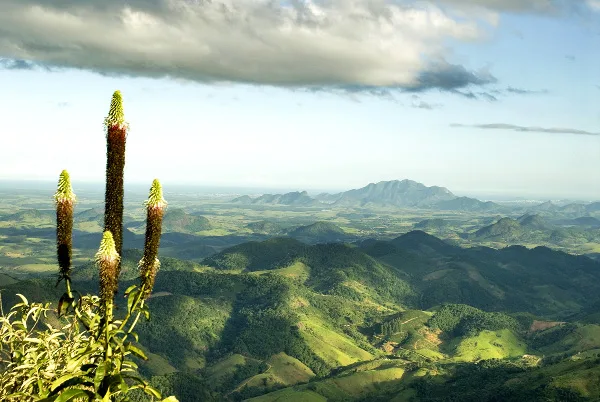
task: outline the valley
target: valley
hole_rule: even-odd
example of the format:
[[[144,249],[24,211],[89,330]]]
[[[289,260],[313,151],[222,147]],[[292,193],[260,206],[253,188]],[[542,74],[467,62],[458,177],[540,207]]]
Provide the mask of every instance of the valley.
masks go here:
[[[165,394],[175,394],[180,401],[482,401],[535,401],[558,400],[592,401],[600,399],[600,285],[600,209],[596,203],[527,203],[503,204],[456,196],[447,189],[404,180],[378,183],[344,193],[310,195],[304,192],[255,196],[164,193],[170,204],[165,216],[160,251],[161,266],[149,304],[152,317],[139,323],[140,346],[150,358],[139,362],[139,373]],[[16,293],[26,294],[30,300],[56,303],[62,292],[56,288],[55,219],[50,190],[31,191],[26,194],[2,186],[0,196],[0,286],[4,310],[16,302]],[[102,212],[101,196],[83,191],[75,208],[73,285],[81,292],[97,291],[98,275],[92,260],[101,238]],[[143,194],[132,192],[125,197],[124,248],[120,290],[135,282],[144,239]],[[116,299],[122,310],[125,302],[120,292]]]

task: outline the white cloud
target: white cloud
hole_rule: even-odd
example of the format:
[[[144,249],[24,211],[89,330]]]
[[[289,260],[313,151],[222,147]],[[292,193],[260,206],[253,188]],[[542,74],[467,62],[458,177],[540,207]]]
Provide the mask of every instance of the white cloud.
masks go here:
[[[600,12],[600,0],[587,0],[587,5],[593,10],[597,12]]]
[[[31,67],[25,60],[43,65],[79,68],[110,74],[156,77],[168,76],[179,79],[207,82],[239,82],[292,87],[350,87],[354,88],[395,87],[407,89],[426,89],[434,87],[446,90],[494,82],[463,66],[453,65],[444,59],[446,38],[462,41],[476,41],[485,37],[484,23],[496,27],[501,12],[555,13],[568,8],[565,4],[587,4],[592,8],[597,7],[599,0],[440,0],[434,1],[398,0],[295,0],[278,2],[269,0],[106,0],[4,0],[0,17],[0,58],[6,58],[0,65],[8,68]]]
[[[28,60],[45,65],[81,68],[107,73],[153,76],[169,76],[197,81],[226,81],[288,86],[354,86],[427,87],[419,78],[429,69],[429,60],[439,60],[444,54],[443,39],[450,38],[465,41],[477,40],[483,35],[477,19],[456,20],[434,5],[424,3],[411,6],[389,4],[385,1],[291,1],[292,5],[282,6],[270,1],[247,0],[229,1],[188,1],[178,0],[130,1],[127,6],[110,0],[82,1],[65,0],[61,1],[5,0],[0,18],[0,57],[19,60]],[[439,61],[433,71],[439,71]],[[462,67],[445,64],[452,68]]]

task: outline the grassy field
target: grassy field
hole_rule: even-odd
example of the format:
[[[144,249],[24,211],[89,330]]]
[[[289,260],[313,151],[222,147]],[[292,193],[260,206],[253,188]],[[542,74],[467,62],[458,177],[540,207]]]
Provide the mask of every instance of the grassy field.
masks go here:
[[[315,354],[332,366],[345,366],[360,361],[369,360],[373,358],[372,354],[358,347],[352,339],[337,332],[329,328],[317,318],[312,317],[301,320],[300,325],[302,329],[301,333],[308,346],[312,349]]]
[[[307,280],[310,274],[310,268],[302,262],[298,261],[287,267],[273,270],[255,271],[250,274],[257,275],[262,275],[268,273],[276,273],[283,276],[287,277],[301,280],[303,282]]]
[[[273,356],[266,361],[268,368],[265,372],[254,376],[250,378],[237,388],[241,390],[244,386],[249,387],[269,388],[275,386],[291,386],[301,383],[305,383],[315,376],[311,369],[298,360],[282,352]]]
[[[344,401],[357,399],[370,393],[377,389],[381,389],[382,384],[392,382],[396,382],[402,378],[405,372],[403,368],[399,367],[392,367],[375,370],[363,371],[315,382],[309,384],[273,392],[250,400],[256,402],[283,401]]]
[[[473,362],[488,359],[502,359],[514,357],[520,357],[528,352],[526,343],[509,330],[505,329],[497,331],[489,331],[485,330],[475,337],[460,338],[452,341],[446,346],[446,350],[453,353],[452,361],[461,362]]]

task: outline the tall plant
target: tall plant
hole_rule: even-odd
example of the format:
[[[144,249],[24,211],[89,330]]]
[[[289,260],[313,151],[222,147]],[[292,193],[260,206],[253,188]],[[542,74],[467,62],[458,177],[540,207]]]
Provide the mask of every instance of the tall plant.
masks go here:
[[[124,181],[125,153],[128,125],[125,121],[123,107],[123,102],[121,92],[117,90],[113,94],[108,115],[105,119],[104,123],[106,130],[107,151],[106,172],[104,230],[111,232],[115,243],[117,253],[121,256],[122,252],[123,215],[124,205]],[[117,276],[120,272],[121,266],[120,261],[117,265]]]
[[[126,290],[127,306],[125,318],[114,317],[113,306],[120,269],[120,232],[122,228],[124,145],[126,126],[123,119],[121,95],[117,90],[114,95],[110,113],[105,122],[108,126],[107,171],[105,219],[106,226],[115,227],[117,231],[105,230],[96,257],[100,281],[100,294],[74,297],[75,292],[71,288],[71,273],[73,210],[75,199],[68,172],[62,171],[55,196],[57,217],[57,254],[59,269],[59,281],[64,279],[66,290],[58,304],[59,326],[46,324],[46,329],[40,328],[52,311],[49,304],[31,303],[21,294],[22,302],[14,306],[7,315],[1,312],[0,321],[0,401],[28,401],[57,402],[82,401],[129,401],[132,390],[141,389],[154,400],[161,397],[159,392],[137,375],[137,367],[131,356],[148,359],[135,343],[139,339],[134,330],[141,315],[150,316],[144,301],[152,291],[155,275],[160,265],[158,255],[163,214],[167,204],[163,197],[160,182],[154,179],[146,205],[147,215],[146,239],[143,258],[140,262],[140,284],[131,286]],[[115,191],[110,180],[114,177],[119,188]],[[162,402],[176,402],[176,397],[168,397]]]
[[[57,240],[57,254],[59,269],[59,280],[65,280],[68,295],[71,297],[70,280],[72,252],[72,240],[73,218],[74,205],[76,198],[72,188],[69,173],[64,169],[60,175],[56,192],[54,196],[56,204]]]
[[[162,223],[163,217],[167,204],[163,197],[162,187],[158,179],[154,179],[150,191],[149,197],[145,204],[147,215],[145,237],[145,243],[143,256],[139,263],[143,290],[143,297],[147,298],[151,289],[153,288],[156,274],[160,266],[160,262],[158,259],[158,251],[160,243],[160,237],[162,230]]]

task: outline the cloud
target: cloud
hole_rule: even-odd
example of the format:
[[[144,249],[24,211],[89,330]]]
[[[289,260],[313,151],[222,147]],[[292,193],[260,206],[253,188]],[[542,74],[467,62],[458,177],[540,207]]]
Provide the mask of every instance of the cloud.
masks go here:
[[[420,109],[431,110],[441,108],[443,107],[443,105],[438,103],[431,103],[421,100],[421,98],[417,95],[412,94],[411,98],[411,102],[410,107]]]
[[[505,91],[514,94],[524,95],[537,94],[547,94],[548,90],[545,89],[541,90],[531,90],[520,88],[511,87],[509,86]]]
[[[419,101],[412,104],[411,107],[421,109],[431,110],[439,108],[443,107],[442,106],[441,104],[434,104],[423,101]]]
[[[33,63],[23,60],[16,59],[12,59],[0,58],[0,69],[7,70],[32,70],[36,67]]]
[[[493,76],[485,69],[480,70],[479,72],[469,71],[464,67],[460,65],[454,65],[443,62],[434,65],[420,73],[416,82],[409,90],[417,92],[434,88],[451,91],[459,88],[463,88],[472,85],[481,86],[497,82],[497,79]]]
[[[565,59],[566,59],[573,62],[574,60],[575,62],[576,58],[574,55],[565,55]]]
[[[568,134],[577,135],[600,136],[600,132],[590,132],[588,131],[570,128],[549,128],[520,126],[516,125],[500,123],[496,123],[494,124],[479,124],[475,125],[455,124],[449,125],[452,127],[464,127],[484,129],[509,130],[521,132],[549,133],[554,134]]]
[[[544,14],[549,15],[563,15],[567,13],[578,12],[584,10],[600,11],[600,0],[506,0],[438,0],[439,3],[446,4],[465,9],[475,9],[482,8],[499,12],[518,13]]]
[[[447,91],[485,85],[497,81],[490,72],[450,63],[444,60],[447,40],[478,41],[484,36],[482,21],[494,23],[494,18],[474,12],[467,18],[458,18],[444,7],[455,2],[430,3],[348,0],[316,0],[280,2],[265,0],[131,0],[125,2],[113,0],[4,0],[0,17],[0,57],[16,60],[28,60],[34,65],[91,70],[106,75],[165,77],[205,83],[229,82],[277,86],[291,88],[329,88],[347,92],[376,93],[377,87],[418,92],[433,89]]]
[[[461,91],[461,90],[456,89],[451,91],[456,94],[460,95],[468,99],[479,100],[483,99],[488,101],[493,102],[497,101],[498,99],[493,93],[500,92],[496,90],[492,90],[488,92],[485,91],[475,92],[469,90],[465,91],[465,90]]]
[[[593,10],[593,11],[600,12],[600,0],[587,0],[586,2],[589,8]]]

